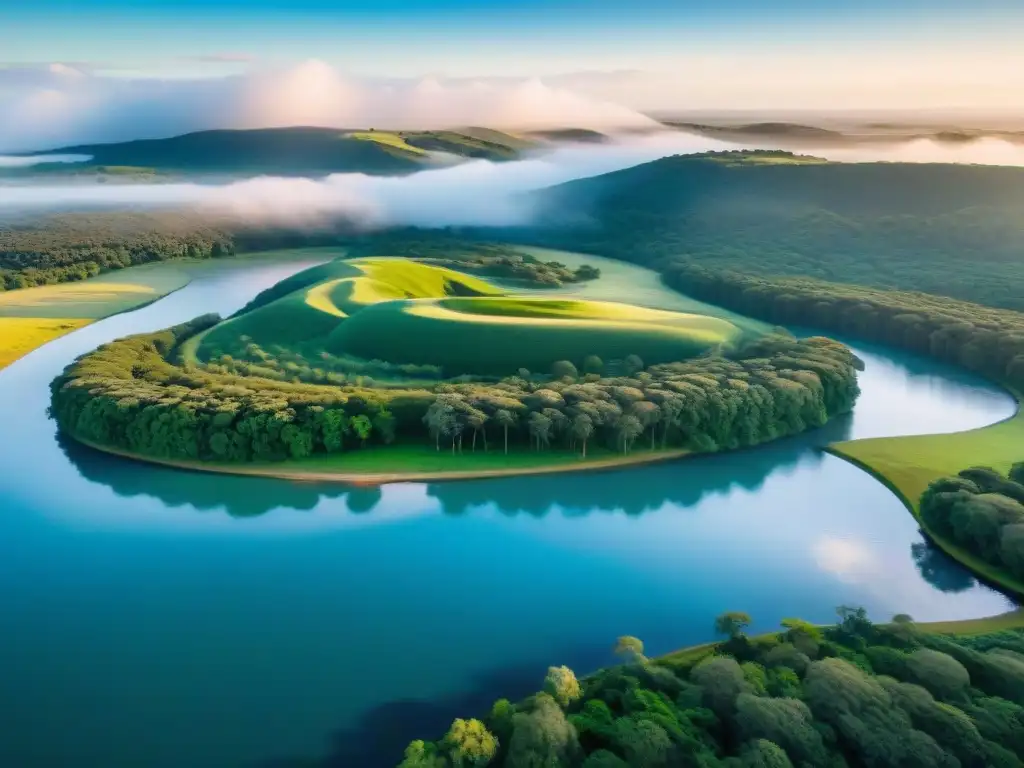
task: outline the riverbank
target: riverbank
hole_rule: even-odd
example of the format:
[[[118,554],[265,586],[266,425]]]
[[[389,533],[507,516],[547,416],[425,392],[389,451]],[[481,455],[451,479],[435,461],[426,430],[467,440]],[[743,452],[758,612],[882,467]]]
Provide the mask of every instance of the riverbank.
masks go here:
[[[1024,413],[1021,409],[1022,393],[1007,388],[1016,401],[1016,411],[1010,417],[986,427],[955,433],[867,439],[838,443],[828,446],[824,450],[864,470],[888,487],[902,502],[931,541],[948,555],[959,562],[985,583],[1024,598],[1024,583],[938,535],[922,519],[919,508],[920,498],[930,483],[942,477],[955,476],[962,470],[974,466],[988,466],[1005,473],[1013,463],[1024,459]]]
[[[914,626],[920,631],[932,634],[967,636],[981,635],[1010,630],[1024,629],[1024,609],[1019,608],[1015,610],[983,618],[946,621],[924,622],[915,622]],[[693,664],[715,651],[724,641],[714,641],[684,648],[661,655],[655,660],[672,665]],[[782,629],[764,633],[750,637],[752,641],[763,639],[778,635]]]
[[[302,482],[325,482],[372,486],[403,482],[432,482],[596,471],[633,467],[677,460],[694,454],[688,449],[641,450],[625,455],[598,450],[583,460],[579,454],[517,450],[506,455],[499,450],[468,452],[453,455],[447,450],[436,451],[432,446],[404,445],[377,447],[331,456],[320,456],[306,460],[256,464],[223,464],[155,458],[108,447],[86,440],[78,440],[91,448],[122,458],[181,470],[243,476],[254,476]]]

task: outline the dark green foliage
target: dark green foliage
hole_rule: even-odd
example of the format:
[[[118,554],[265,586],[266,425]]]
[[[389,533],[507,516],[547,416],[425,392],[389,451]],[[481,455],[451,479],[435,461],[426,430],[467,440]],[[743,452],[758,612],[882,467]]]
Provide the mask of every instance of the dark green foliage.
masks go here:
[[[682,256],[689,263],[751,275],[808,277],[881,288],[928,292],[1018,310],[1024,309],[1024,226],[1020,214],[1024,201],[1024,171],[1017,168],[933,164],[857,163],[790,164],[745,162],[740,153],[709,153],[702,156],[675,156],[603,176],[571,182],[539,194],[553,226],[534,235],[540,242],[577,251],[596,253],[652,266]]]
[[[1019,387],[1024,387],[1024,314],[927,294],[890,291],[820,281],[807,278],[765,278],[697,266],[683,262],[668,265],[663,275],[667,283],[696,297],[753,316],[776,322],[805,324],[849,334],[938,358]]]
[[[922,518],[936,533],[949,539],[990,563],[1005,570],[1018,579],[1024,578],[1024,505],[1018,497],[1024,498],[1024,487],[989,468],[972,468],[961,472],[959,477],[939,479],[933,482],[921,497],[920,508]]]
[[[236,249],[235,239],[228,233],[186,215],[130,213],[104,214],[93,213],[56,216],[0,227],[0,291],[80,280],[105,272],[145,263],[183,258],[216,258],[233,254]]]
[[[375,386],[360,380],[345,385],[309,384],[263,375],[237,376],[213,365],[198,367],[176,361],[189,357],[180,350],[184,342],[212,326],[218,318],[207,317],[164,331],[115,341],[75,361],[52,385],[52,413],[62,428],[82,440],[159,458],[233,462],[267,462],[356,449],[374,443],[389,443],[401,436],[429,441],[437,447],[476,450],[478,435],[488,447],[488,429],[543,451],[554,446],[583,451],[589,439],[626,452],[643,435],[651,448],[673,446],[708,451],[748,446],[818,426],[851,409],[858,392],[854,358],[847,348],[823,337],[800,340],[784,336],[763,339],[728,356],[710,356],[652,367],[634,377],[597,378],[580,383],[571,378],[515,377],[489,382],[439,382],[428,388]]]
[[[551,768],[658,768],[787,768],[1000,768],[1020,765],[1024,752],[1024,708],[1014,701],[1024,700],[1024,654],[1024,632],[1016,630],[969,637],[932,635],[921,629],[903,638],[871,623],[858,608],[843,606],[837,626],[822,628],[787,619],[779,642],[750,641],[743,645],[743,662],[725,654],[735,640],[722,641],[700,662],[653,662],[636,653],[626,664],[600,671],[582,681],[582,698],[569,703],[566,723],[555,700],[543,693],[527,699],[511,724],[510,742],[516,745],[516,762],[500,754],[488,764],[495,768],[524,765]],[[796,633],[813,633],[823,659],[810,662],[788,640]],[[445,754],[445,740],[433,745],[413,742],[420,753]],[[802,679],[793,669],[778,662],[795,660],[807,670]],[[495,706],[506,723],[511,706],[501,701]],[[784,676],[786,693],[776,692],[776,673]],[[487,725],[501,738],[493,711]],[[860,659],[868,670],[851,664],[845,657]],[[921,684],[956,702],[942,701]]]
[[[783,749],[769,740],[759,739],[745,746],[741,757],[743,768],[792,768],[793,764]]]

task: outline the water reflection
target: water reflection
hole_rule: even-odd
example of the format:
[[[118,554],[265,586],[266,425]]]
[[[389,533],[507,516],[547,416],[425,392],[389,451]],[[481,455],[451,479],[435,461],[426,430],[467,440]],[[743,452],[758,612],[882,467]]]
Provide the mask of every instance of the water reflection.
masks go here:
[[[960,593],[972,589],[977,583],[976,579],[964,568],[939,548],[927,540],[911,544],[911,556],[921,575],[929,584],[944,593]]]
[[[740,452],[695,457],[664,465],[597,473],[498,478],[489,480],[428,484],[427,495],[439,502],[445,514],[461,514],[480,507],[494,505],[502,514],[542,516],[557,508],[567,516],[582,516],[596,511],[621,512],[635,517],[671,504],[692,508],[709,495],[737,489],[756,491],[773,472],[801,466],[818,466],[825,456],[817,448],[849,437],[851,420],[846,416],[812,432]],[[120,497],[151,497],[170,507],[190,506],[199,511],[223,510],[235,518],[251,518],[281,508],[312,512],[324,500],[343,500],[351,513],[371,513],[384,498],[380,487],[354,487],[328,483],[308,483],[183,471],[113,457],[80,445],[62,434],[56,438],[65,457],[87,481],[108,486]]]

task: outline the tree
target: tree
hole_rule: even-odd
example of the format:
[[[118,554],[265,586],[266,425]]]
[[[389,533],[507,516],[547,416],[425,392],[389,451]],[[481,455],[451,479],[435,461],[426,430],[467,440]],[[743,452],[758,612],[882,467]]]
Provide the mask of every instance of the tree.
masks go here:
[[[578,756],[580,749],[575,729],[568,721],[562,709],[550,695],[542,693],[535,697],[532,711],[516,713],[513,717],[513,731],[505,764],[507,768],[554,768],[568,764]]]
[[[569,378],[574,380],[578,378],[579,374],[575,365],[571,362],[567,360],[560,360],[552,364],[551,372],[553,377],[556,379]]]
[[[599,375],[603,372],[604,364],[601,358],[596,355],[591,354],[586,356],[583,361],[583,369],[585,373]]]
[[[1019,484],[1024,485],[1024,461],[1013,464],[1009,472],[1009,478],[1010,480]]]
[[[560,667],[550,667],[544,680],[543,691],[551,696],[564,708],[581,697],[582,691],[579,683],[573,671],[564,665]]]
[[[736,723],[744,739],[766,739],[780,746],[799,763],[811,765],[825,765],[826,749],[820,733],[815,729],[814,717],[806,704],[800,700],[783,698],[767,698],[744,693],[736,699]]]
[[[743,635],[745,630],[750,624],[752,620],[748,613],[741,612],[726,612],[715,618],[715,630],[717,634],[724,635],[730,639],[734,639]]]
[[[763,739],[759,739],[744,746],[741,756],[741,761],[743,768],[793,768],[793,765],[786,753],[781,747],[771,741]]]
[[[487,414],[478,409],[474,408],[469,411],[466,420],[468,425],[473,431],[472,450],[475,452],[476,441],[478,432],[484,428],[488,418]]]
[[[623,452],[628,454],[630,448],[635,440],[643,431],[643,426],[637,418],[630,414],[626,414],[619,419],[617,423],[617,428],[618,438],[622,448]]]
[[[910,654],[907,660],[907,667],[915,681],[941,699],[949,700],[959,698],[964,695],[971,681],[968,671],[959,661],[944,653],[923,647]]]
[[[641,358],[635,354],[631,354],[626,357],[623,362],[625,373],[626,371],[627,376],[632,376],[644,369],[644,364]]]
[[[529,433],[536,443],[538,451],[542,446],[547,446],[550,440],[552,428],[552,420],[543,414],[538,412],[531,413],[527,423]]]
[[[614,650],[615,654],[621,657],[627,662],[640,661],[644,661],[644,643],[639,639],[632,636],[621,636],[617,640]]]
[[[431,743],[427,743],[422,740],[415,740],[410,743],[405,751],[403,760],[397,768],[447,768],[448,762],[444,757],[438,754],[435,745]]]
[[[444,739],[444,743],[448,750],[454,768],[470,768],[487,765],[497,753],[498,741],[479,720],[474,719],[466,720],[456,718]]]
[[[571,429],[573,438],[582,442],[582,456],[585,460],[586,454],[587,442],[593,434],[594,430],[594,425],[591,417],[584,413],[580,413],[575,416],[573,420]]]
[[[351,430],[360,440],[363,445],[367,442],[372,430],[372,424],[369,417],[363,414],[351,417],[350,424]]]
[[[385,444],[390,444],[394,442],[396,431],[396,420],[393,413],[387,408],[382,406],[377,410],[372,419],[372,427],[380,437],[381,441]]]
[[[455,412],[450,402],[438,397],[429,407],[423,419],[427,426],[430,433],[434,438],[436,450],[440,451],[440,438],[450,432],[455,422]]]
[[[494,415],[494,421],[503,428],[504,434],[504,453],[508,454],[508,428],[516,424],[517,419],[514,413],[506,409],[498,409]]]
[[[737,697],[742,693],[748,693],[750,688],[744,677],[741,667],[732,657],[712,656],[701,661],[692,671],[691,679],[704,689],[703,697],[705,704],[720,717],[731,717]]]

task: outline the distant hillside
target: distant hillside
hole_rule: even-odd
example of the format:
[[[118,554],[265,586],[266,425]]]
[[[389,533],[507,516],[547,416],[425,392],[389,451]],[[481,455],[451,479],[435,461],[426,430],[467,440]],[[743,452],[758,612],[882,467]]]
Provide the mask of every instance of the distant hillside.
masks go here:
[[[847,137],[840,132],[813,126],[781,122],[766,122],[731,125],[715,125],[687,122],[666,121],[664,124],[670,127],[690,131],[717,138],[734,138],[739,139],[757,137],[798,141],[813,141],[833,143],[846,141]]]
[[[610,140],[609,136],[603,133],[589,129],[573,128],[560,129],[542,130],[528,132],[529,136],[547,140],[562,141],[568,141],[582,143],[603,143]]]
[[[1024,168],[927,164],[850,164],[828,163],[781,152],[732,152],[672,157],[606,175],[575,181],[538,193],[545,216],[541,228],[523,235],[543,244],[655,265],[672,258],[764,275],[804,275],[873,286],[925,291],[1024,311]]]
[[[144,170],[149,173],[230,174],[271,173],[289,175],[308,175],[338,172],[356,172],[390,175],[412,172],[435,160],[434,153],[459,157],[504,160],[517,158],[522,141],[496,131],[490,131],[486,138],[452,131],[425,131],[393,132],[372,130],[348,131],[319,128],[282,128],[278,129],[204,131],[170,138],[106,144],[82,145],[54,150],[59,153],[91,155],[90,163],[51,168],[49,172],[81,174],[100,167]]]

